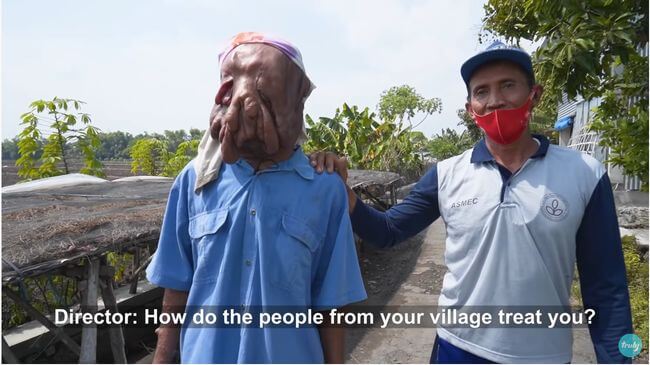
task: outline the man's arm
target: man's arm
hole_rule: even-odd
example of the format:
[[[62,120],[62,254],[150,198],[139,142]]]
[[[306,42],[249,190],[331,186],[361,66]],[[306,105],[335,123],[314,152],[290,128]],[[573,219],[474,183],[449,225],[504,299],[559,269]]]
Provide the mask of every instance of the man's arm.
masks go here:
[[[158,338],[157,344],[153,360],[153,364],[167,363],[171,363],[175,361],[176,357],[179,353],[179,343],[181,324],[175,324],[171,323],[169,324],[160,326],[156,331]],[[162,307],[162,313],[183,313],[188,299],[188,292],[174,290],[172,289],[165,289]]]
[[[351,213],[351,219],[354,232],[368,242],[382,248],[390,247],[415,235],[424,229],[440,216],[438,204],[438,192],[437,169],[434,165],[419,181],[403,202],[394,206],[385,212],[381,212],[366,205],[355,195],[356,202]],[[347,194],[354,194],[349,188]]]
[[[633,333],[628,289],[625,266],[612,190],[608,176],[604,174],[595,189],[588,204],[576,237],[576,256],[584,307],[596,310],[596,319],[589,327],[597,358],[599,363],[629,363],[630,359],[622,356],[618,348],[618,342],[623,335]]]
[[[146,270],[147,278],[150,282],[165,289],[162,311],[167,313],[178,312],[183,312],[186,305],[193,275],[192,246],[188,231],[188,212],[187,191],[193,188],[193,181],[188,178],[188,168],[186,167],[176,179],[170,192],[161,230],[158,246],[151,262]],[[162,326],[157,329],[158,341],[154,357],[154,363],[167,363],[175,361],[179,348],[180,324],[170,326]]]
[[[317,152],[309,156],[312,165],[319,174],[325,171],[338,173],[346,184],[348,199],[348,204],[354,232],[368,242],[382,248],[390,247],[420,232],[440,216],[438,204],[438,193],[437,169],[435,165],[423,176],[403,202],[394,206],[386,212],[381,212],[364,204],[347,184],[347,161],[345,157],[339,158],[336,154],[329,152]]]
[[[324,324],[319,326],[319,331],[324,357],[324,362],[330,364],[340,364],[344,362],[345,329],[340,326],[335,326]],[[324,312],[324,318],[328,318],[328,312]]]

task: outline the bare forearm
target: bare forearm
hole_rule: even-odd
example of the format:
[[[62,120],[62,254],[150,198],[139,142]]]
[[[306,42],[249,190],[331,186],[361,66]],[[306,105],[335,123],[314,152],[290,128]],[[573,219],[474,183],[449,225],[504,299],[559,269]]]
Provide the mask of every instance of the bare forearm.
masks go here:
[[[344,362],[344,350],[345,341],[344,337],[345,333],[345,329],[342,327],[324,326],[320,326],[319,330],[325,363],[332,364],[339,364]]]
[[[170,363],[174,361],[179,349],[179,343],[181,324],[170,324],[159,327],[156,331],[158,338],[157,344],[153,360],[153,364],[166,363]],[[182,313],[185,309],[188,296],[187,292],[169,289],[165,289],[162,308],[163,313]]]
[[[354,210],[356,205],[357,197],[356,193],[346,184],[347,193],[348,197],[349,213],[352,214]]]

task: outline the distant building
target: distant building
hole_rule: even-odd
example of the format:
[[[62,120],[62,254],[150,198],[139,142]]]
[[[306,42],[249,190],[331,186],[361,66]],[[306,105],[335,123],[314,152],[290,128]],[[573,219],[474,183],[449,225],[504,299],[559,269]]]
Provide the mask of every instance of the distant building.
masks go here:
[[[570,100],[564,95],[562,101],[558,107],[557,121],[555,125],[555,130],[559,132],[559,145],[564,146],[578,150],[588,154],[602,162],[606,161],[610,152],[609,148],[599,146],[599,135],[595,132],[589,131],[588,127],[593,119],[594,109],[599,106],[601,102],[600,98],[586,100],[579,95],[575,100]],[[639,178],[625,175],[621,167],[615,166],[610,163],[606,163],[608,174],[615,190],[639,190],[641,186],[641,182]],[[640,51],[641,54],[648,58],[648,43]]]

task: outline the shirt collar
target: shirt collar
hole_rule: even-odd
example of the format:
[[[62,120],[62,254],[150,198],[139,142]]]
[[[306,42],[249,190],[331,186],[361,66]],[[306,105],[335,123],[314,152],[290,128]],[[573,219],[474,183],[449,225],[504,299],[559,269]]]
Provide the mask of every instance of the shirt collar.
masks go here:
[[[494,161],[495,159],[491,154],[488,149],[484,137],[475,144],[473,149],[470,161],[472,163],[478,163]],[[548,150],[550,144],[548,139],[543,135],[533,134],[533,138],[537,139],[540,142],[537,151],[530,158],[540,158],[545,156]]]
[[[278,171],[294,171],[303,178],[307,180],[312,180],[314,177],[314,168],[311,166],[307,157],[299,145],[294,151],[290,158],[280,162],[260,172],[263,173]],[[241,159],[236,162],[237,166],[250,174],[255,174],[253,167],[249,163],[242,159]]]

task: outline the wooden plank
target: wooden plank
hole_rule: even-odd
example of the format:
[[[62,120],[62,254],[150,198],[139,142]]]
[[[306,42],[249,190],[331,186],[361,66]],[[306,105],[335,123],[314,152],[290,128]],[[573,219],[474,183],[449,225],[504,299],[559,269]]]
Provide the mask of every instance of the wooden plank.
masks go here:
[[[134,294],[137,292],[137,288],[138,280],[139,273],[134,271],[133,276],[131,280],[129,292],[130,294]],[[141,264],[140,263],[140,258],[141,250],[138,246],[135,250],[133,258],[133,268],[139,268]]]
[[[114,363],[125,364],[127,363],[125,352],[125,342],[122,327],[118,325],[109,326],[108,332],[109,331],[110,344]],[[102,297],[105,307],[112,313],[118,313],[117,305],[113,289],[113,277],[104,277],[100,283]]]
[[[153,253],[134,271],[133,276],[133,280],[137,280],[142,271],[145,270],[152,260],[153,256]],[[135,294],[137,290],[137,284],[134,286],[135,290],[131,291],[132,287],[129,291],[130,294]]]
[[[98,304],[98,292],[99,270],[100,265],[98,259],[90,259],[87,265],[88,269],[88,275],[86,281],[86,289],[83,293],[82,308],[84,313],[96,313]],[[81,351],[79,363],[85,364],[96,363],[97,343],[97,326],[94,322],[90,324],[84,324],[82,332]]]

